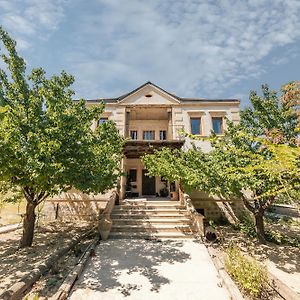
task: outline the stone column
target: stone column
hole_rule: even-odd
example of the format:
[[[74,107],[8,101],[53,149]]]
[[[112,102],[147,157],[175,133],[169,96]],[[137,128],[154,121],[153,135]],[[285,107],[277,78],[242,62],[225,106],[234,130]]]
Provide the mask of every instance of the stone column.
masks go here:
[[[172,140],[174,139],[173,134],[172,118],[172,108],[169,108],[168,111],[168,127],[167,140]]]

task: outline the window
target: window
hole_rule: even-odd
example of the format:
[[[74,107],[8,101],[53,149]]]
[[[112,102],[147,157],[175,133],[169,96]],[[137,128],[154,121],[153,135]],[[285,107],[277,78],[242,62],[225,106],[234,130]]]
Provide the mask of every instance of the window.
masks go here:
[[[215,134],[223,134],[223,117],[212,117],[212,124],[213,130]]]
[[[201,134],[201,118],[193,118],[189,119],[191,120],[191,134],[197,135]]]
[[[143,140],[154,140],[155,138],[155,131],[143,131]]]
[[[108,121],[108,118],[100,118],[98,122],[98,125],[100,125]]]
[[[160,140],[166,140],[166,131],[165,130],[161,130],[159,133]]]
[[[137,178],[137,170],[135,169],[130,169],[129,171],[128,178],[129,182],[136,182]]]
[[[130,136],[132,140],[137,140],[138,138],[138,132],[135,130],[131,130],[130,132]]]

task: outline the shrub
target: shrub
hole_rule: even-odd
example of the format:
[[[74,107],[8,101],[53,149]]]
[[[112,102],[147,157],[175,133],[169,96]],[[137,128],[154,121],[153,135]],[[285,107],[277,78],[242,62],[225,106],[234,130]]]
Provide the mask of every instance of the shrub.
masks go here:
[[[237,283],[242,290],[247,294],[253,298],[260,299],[268,299],[268,278],[266,268],[262,266],[257,262],[253,259],[245,257],[237,246],[231,246],[226,250],[227,256],[225,262],[225,266],[226,270],[229,274]]]
[[[256,230],[255,225],[250,215],[246,214],[242,216],[240,222],[235,225],[234,224],[234,229],[238,230],[243,233],[250,237],[255,238],[257,234],[256,235]]]
[[[291,237],[287,235],[281,233],[277,231],[276,231],[271,230],[266,232],[266,237],[267,241],[274,243],[278,245],[287,245],[296,247],[300,247],[300,239],[297,237]]]

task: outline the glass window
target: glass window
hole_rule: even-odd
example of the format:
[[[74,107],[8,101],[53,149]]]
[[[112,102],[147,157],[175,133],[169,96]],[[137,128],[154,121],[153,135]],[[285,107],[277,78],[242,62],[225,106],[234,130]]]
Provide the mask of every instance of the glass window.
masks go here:
[[[155,131],[143,131],[143,139],[146,140],[154,140],[155,138]]]
[[[201,134],[201,118],[191,118],[191,134],[198,135],[196,134]]]
[[[137,140],[138,138],[138,134],[136,130],[131,130],[130,132],[130,136],[132,140]]]
[[[128,176],[129,182],[136,182],[137,178],[137,170],[135,169],[130,169],[129,172]]]
[[[100,125],[106,122],[107,120],[108,122],[108,118],[100,118],[98,122],[98,125]]]
[[[212,124],[213,130],[215,134],[223,134],[223,118],[221,117],[212,117]]]
[[[165,130],[161,130],[160,133],[160,134],[159,137],[160,135],[160,140],[166,140],[166,131]]]

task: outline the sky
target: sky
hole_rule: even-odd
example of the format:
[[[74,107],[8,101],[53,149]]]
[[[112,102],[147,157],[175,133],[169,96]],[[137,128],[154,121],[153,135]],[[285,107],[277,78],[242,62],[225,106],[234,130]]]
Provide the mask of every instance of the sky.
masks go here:
[[[144,0],[0,0],[0,23],[17,42],[18,51],[26,60],[28,68],[43,67],[49,76],[65,70],[75,76],[75,98],[92,99],[106,97],[116,97],[132,90],[146,82],[150,81],[168,91],[181,97],[218,98],[239,98],[243,107],[249,105],[249,91],[254,90],[260,91],[261,84],[267,83],[272,89],[279,90],[283,84],[300,78],[300,0]]]

